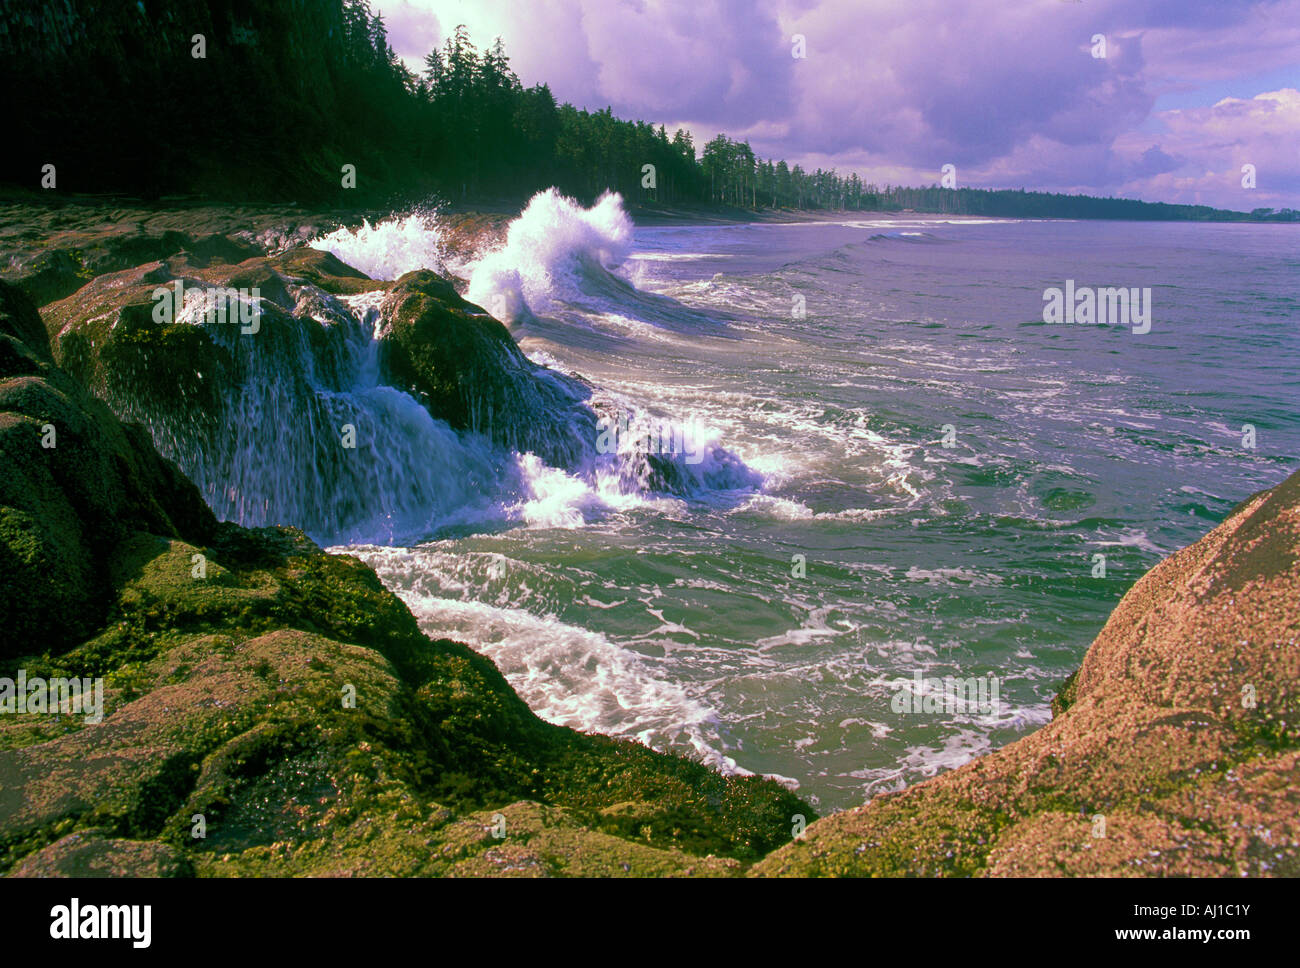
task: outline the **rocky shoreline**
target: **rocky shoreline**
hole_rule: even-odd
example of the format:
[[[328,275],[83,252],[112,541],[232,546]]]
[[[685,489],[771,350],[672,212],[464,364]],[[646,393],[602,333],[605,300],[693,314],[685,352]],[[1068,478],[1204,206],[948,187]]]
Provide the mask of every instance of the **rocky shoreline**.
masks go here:
[[[342,226],[354,228],[367,219],[373,223],[386,215],[373,207],[327,209],[288,205],[239,206],[202,201],[145,203],[137,199],[66,195],[51,200],[39,193],[11,191],[0,197],[0,278],[23,286],[40,305],[66,296],[95,277],[184,251],[193,256],[219,256],[230,262],[285,249]],[[916,217],[896,212],[812,212],[787,210],[757,212],[721,207],[694,206],[629,206],[629,214],[637,225],[735,224],[745,222],[813,222],[842,218],[903,219]],[[439,222],[449,254],[466,253],[503,238],[508,224],[521,212],[519,203],[474,206],[448,205],[438,209]]]
[[[548,460],[569,463],[595,433],[555,434],[560,425],[581,428],[585,385],[531,364],[502,326],[431,271],[382,284],[299,241],[358,213],[303,217],[302,212],[19,210],[0,215],[0,402],[0,675],[104,677],[104,722],[43,715],[0,716],[0,872],[16,875],[740,876],[1297,875],[1300,837],[1300,475],[1247,500],[1207,537],[1160,564],[1128,591],[1056,702],[1053,722],[1020,741],[925,783],[817,821],[810,806],[769,779],[723,776],[682,758],[544,723],[532,714],[488,660],[458,643],[426,638],[405,606],[356,558],[324,553],[299,530],[219,523],[204,492],[158,450],[184,427],[194,460],[219,460],[224,394],[245,379],[245,346],[206,327],[156,322],[152,292],[173,284],[259,290],[275,340],[336,358],[329,299],[371,293],[380,301],[382,362],[389,379],[454,428],[486,430],[499,444],[554,448]],[[501,228],[504,217],[462,214],[451,221],[450,244],[470,247]],[[553,415],[544,437],[529,438],[536,412]]]
[[[1273,488],[1250,497],[1204,538],[1158,564],[1128,591],[1053,704],[1054,720],[1029,736],[939,777],[814,823],[800,841],[781,848],[754,868],[761,875],[1196,876],[1293,877],[1300,873],[1300,478],[1300,472]]]
[[[158,453],[140,424],[123,424],[87,386],[123,407],[128,399],[157,417],[185,390],[184,373],[218,373],[228,361],[204,327],[152,324],[149,292],[174,277],[262,287],[277,328],[307,327],[307,339],[322,339],[325,327],[275,302],[289,279],[354,291],[372,284],[325,253],[297,248],[272,265],[260,256],[237,264],[187,253],[99,277],[41,314],[23,289],[0,282],[0,613],[3,617],[2,675],[104,677],[103,722],[89,725],[78,716],[19,715],[0,718],[0,870],[15,874],[327,874],[444,875],[506,873],[606,875],[731,874],[790,837],[791,817],[814,813],[781,785],[758,777],[723,777],[694,762],[544,723],[529,711],[489,661],[455,642],[428,640],[407,608],[356,558],[325,554],[300,532],[286,528],[247,529],[217,522],[192,483]],[[393,286],[394,316],[417,337],[435,323],[460,341],[460,364],[476,346],[498,363],[504,353],[520,368],[496,387],[504,393],[539,379],[498,322],[460,300],[448,284],[417,273]],[[461,385],[444,386],[444,378],[477,372],[440,368],[436,345],[432,358],[408,352],[411,378],[426,379],[431,406],[462,406]]]

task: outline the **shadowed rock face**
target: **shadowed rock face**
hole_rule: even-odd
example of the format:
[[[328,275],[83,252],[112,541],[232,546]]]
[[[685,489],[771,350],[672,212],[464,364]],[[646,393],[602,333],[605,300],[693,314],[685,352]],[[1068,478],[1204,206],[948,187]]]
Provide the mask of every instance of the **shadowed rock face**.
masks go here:
[[[1247,500],[1205,538],[1155,566],[1121,601],[1055,704],[1054,722],[1022,740],[950,773],[819,822],[753,869],[762,875],[1194,875],[1300,875],[1300,474]]]
[[[104,678],[102,722],[74,713],[0,715],[0,872],[23,876],[141,875],[731,875],[789,837],[791,816],[812,811],[780,785],[757,777],[726,778],[694,762],[544,723],[526,707],[490,661],[458,643],[424,637],[409,610],[357,558],[328,555],[293,528],[248,529],[216,522],[191,483],[157,454],[140,426],[125,426],[53,362],[33,305],[14,287],[0,288],[0,677]],[[56,447],[40,448],[43,423],[57,427]]]
[[[102,562],[110,549],[135,530],[204,541],[211,534],[217,522],[194,488],[171,463],[159,457],[142,427],[122,425],[103,405],[54,365],[40,318],[26,296],[10,285],[0,282],[0,631],[0,658],[31,651],[36,646],[59,651],[103,622],[112,593]]]

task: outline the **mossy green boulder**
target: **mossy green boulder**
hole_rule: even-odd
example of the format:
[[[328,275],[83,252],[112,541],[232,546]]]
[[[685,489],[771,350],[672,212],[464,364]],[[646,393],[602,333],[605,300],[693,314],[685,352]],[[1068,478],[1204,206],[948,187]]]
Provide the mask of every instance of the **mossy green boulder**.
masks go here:
[[[128,535],[141,530],[164,536],[190,535],[201,540],[210,535],[217,522],[196,491],[172,464],[158,456],[147,434],[140,427],[121,424],[108,410],[54,364],[40,317],[26,296],[16,288],[0,282],[0,660],[38,647],[62,650],[103,624],[113,592],[103,563],[110,552]]]
[[[552,466],[578,470],[595,452],[597,429],[595,413],[583,403],[592,395],[587,384],[532,363],[519,349],[506,327],[483,309],[461,298],[450,280],[426,269],[405,274],[393,285],[382,309],[386,327],[380,341],[385,367],[393,384],[408,390],[426,402],[431,412],[458,429],[480,432],[514,451],[535,453]]]

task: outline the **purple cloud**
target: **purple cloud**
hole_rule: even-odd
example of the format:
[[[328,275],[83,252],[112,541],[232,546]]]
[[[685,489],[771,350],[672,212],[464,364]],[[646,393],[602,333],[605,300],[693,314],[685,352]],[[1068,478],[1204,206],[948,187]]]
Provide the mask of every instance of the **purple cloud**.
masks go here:
[[[481,46],[501,35],[524,84],[547,81],[559,98],[592,109],[610,105],[618,115],[691,128],[700,143],[718,131],[749,140],[759,155],[860,173],[877,181],[932,183],[944,163],[958,166],[960,185],[1147,194],[1154,198],[1246,207],[1275,203],[1299,207],[1300,129],[1279,127],[1291,104],[1275,84],[1222,104],[1230,86],[1300,65],[1300,0],[1114,0],[1006,2],[1002,0],[556,0],[543,4],[497,0],[404,0],[385,11],[395,46],[404,57],[431,36],[419,13],[446,32],[463,21]],[[1243,200],[1225,175],[1255,155],[1270,172],[1269,190]],[[1175,112],[1156,110],[1159,98],[1170,91],[1204,106]],[[792,57],[795,34],[805,38],[806,58]]]

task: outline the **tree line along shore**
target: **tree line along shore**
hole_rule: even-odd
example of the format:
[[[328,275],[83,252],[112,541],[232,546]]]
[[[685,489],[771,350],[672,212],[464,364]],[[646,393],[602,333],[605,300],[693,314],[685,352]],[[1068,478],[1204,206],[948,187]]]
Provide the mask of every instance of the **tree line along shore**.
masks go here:
[[[13,95],[9,147],[0,163],[0,180],[22,188],[160,198],[178,194],[232,202],[297,202],[313,205],[398,205],[433,199],[481,208],[519,204],[535,192],[552,186],[587,203],[606,190],[619,192],[633,206],[760,212],[846,210],[1010,217],[1260,221],[1296,221],[1300,212],[1260,208],[1248,213],[1194,206],[1016,190],[876,185],[850,174],[759,157],[749,143],[720,134],[698,147],[690,131],[615,117],[609,107],[591,112],[557,100],[547,84],[522,85],[499,38],[480,51],[461,25],[413,71],[394,54],[383,18],[364,0],[303,0],[292,5],[261,0],[180,0],[157,12],[132,3],[101,9],[85,0],[0,13],[0,84]]]

